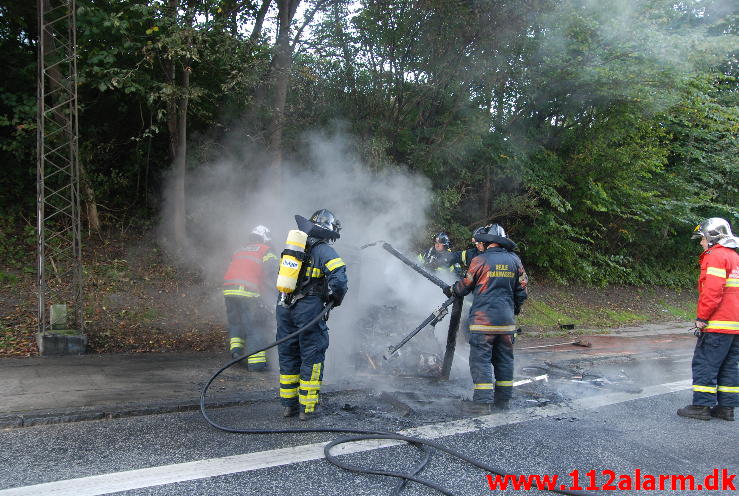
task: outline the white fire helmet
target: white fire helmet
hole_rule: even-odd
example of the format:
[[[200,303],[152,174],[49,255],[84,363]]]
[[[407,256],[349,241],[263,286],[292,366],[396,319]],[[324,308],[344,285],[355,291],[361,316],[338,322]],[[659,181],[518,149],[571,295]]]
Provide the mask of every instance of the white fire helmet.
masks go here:
[[[250,233],[262,238],[265,243],[269,242],[271,239],[271,232],[266,226],[262,225],[256,225]]]
[[[718,244],[731,248],[735,248],[739,247],[739,242],[733,235],[729,224],[724,218],[708,218],[696,227],[693,232],[692,239],[705,237],[709,247]]]

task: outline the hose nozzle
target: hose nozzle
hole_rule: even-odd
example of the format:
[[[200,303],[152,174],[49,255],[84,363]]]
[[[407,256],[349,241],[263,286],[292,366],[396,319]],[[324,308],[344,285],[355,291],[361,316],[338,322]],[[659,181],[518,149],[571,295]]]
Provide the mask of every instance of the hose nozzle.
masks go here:
[[[362,250],[369,247],[374,246],[380,243],[384,243],[384,241],[383,240],[379,240],[374,242],[373,242],[360,246],[360,250]]]

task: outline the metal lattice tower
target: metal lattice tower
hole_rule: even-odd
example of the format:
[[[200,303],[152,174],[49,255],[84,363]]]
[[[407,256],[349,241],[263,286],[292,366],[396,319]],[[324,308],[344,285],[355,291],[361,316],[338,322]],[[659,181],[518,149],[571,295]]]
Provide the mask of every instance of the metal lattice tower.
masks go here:
[[[39,332],[43,333],[50,329],[47,307],[51,304],[66,304],[68,309],[68,328],[83,331],[82,273],[78,144],[75,0],[37,0],[39,25],[37,92],[37,214],[38,312]]]

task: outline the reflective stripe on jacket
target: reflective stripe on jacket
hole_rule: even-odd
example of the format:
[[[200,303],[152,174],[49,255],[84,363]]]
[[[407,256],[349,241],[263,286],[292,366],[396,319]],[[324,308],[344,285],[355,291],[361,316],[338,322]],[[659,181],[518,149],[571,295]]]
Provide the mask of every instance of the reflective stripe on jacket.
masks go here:
[[[306,295],[312,294],[325,297],[325,288],[342,298],[348,289],[345,263],[333,247],[322,241],[316,242],[313,238],[309,238],[307,242],[311,245],[309,258],[306,262],[305,275],[300,282],[298,291]]]
[[[438,253],[433,246],[424,254],[420,252],[417,256],[417,259],[420,265],[425,266],[433,270],[442,272],[446,271],[453,272],[460,269],[459,264],[455,264],[451,260],[453,256],[450,248]]]
[[[475,248],[471,248],[463,251],[458,251],[450,252],[448,259],[449,265],[453,265],[457,264],[464,268],[468,268],[471,262],[474,257],[481,253]]]
[[[721,245],[715,245],[702,253],[699,260],[701,269],[698,286],[699,292],[697,311],[697,318],[709,322],[703,330],[709,332],[739,334],[739,255],[734,249],[725,247]]]
[[[469,316],[469,331],[487,334],[508,334],[515,330],[515,314],[527,297],[526,285],[527,277],[520,259],[516,254],[501,247],[491,247],[472,260],[466,277],[454,285],[454,293],[461,297],[473,291],[474,297]]]
[[[228,296],[259,297],[266,286],[266,282],[265,264],[276,265],[277,257],[271,251],[269,246],[258,243],[251,243],[236,251],[232,256],[230,264],[223,278],[223,295]],[[270,274],[274,270],[267,270]]]

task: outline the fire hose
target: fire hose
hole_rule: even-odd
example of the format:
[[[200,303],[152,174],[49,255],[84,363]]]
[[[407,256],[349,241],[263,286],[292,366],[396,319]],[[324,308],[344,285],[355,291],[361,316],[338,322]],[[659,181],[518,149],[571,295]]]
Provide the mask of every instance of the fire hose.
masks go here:
[[[215,428],[227,432],[241,434],[306,433],[343,433],[354,434],[350,436],[345,436],[330,442],[324,448],[324,455],[327,461],[340,468],[354,473],[387,476],[400,479],[392,491],[391,496],[397,496],[409,481],[424,485],[448,496],[457,496],[450,489],[418,475],[427,466],[431,456],[430,447],[465,461],[489,473],[504,476],[508,471],[475,459],[434,441],[390,432],[351,428],[267,429],[248,429],[232,427],[219,424],[208,415],[206,408],[206,400],[208,389],[220,374],[246,357],[272,348],[305,332],[328,313],[334,305],[330,301],[320,313],[300,329],[268,345],[256,350],[248,350],[242,355],[229,361],[208,380],[201,391],[200,400],[200,411],[206,422]],[[409,472],[401,472],[361,467],[340,461],[330,450],[340,444],[366,440],[384,440],[402,441],[407,443],[424,452],[422,459]],[[550,492],[576,496],[594,496],[592,493],[551,488]],[[437,279],[442,286],[446,286],[444,282],[428,274],[419,267],[419,273],[427,275],[430,280]],[[444,309],[456,299],[451,297],[442,307]],[[412,266],[416,265],[403,256],[404,262]],[[385,246],[393,248],[385,242],[383,248],[389,251]],[[414,332],[420,331],[425,324]],[[404,341],[411,339],[412,335]]]

